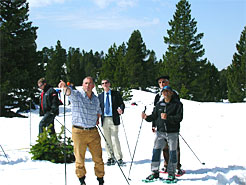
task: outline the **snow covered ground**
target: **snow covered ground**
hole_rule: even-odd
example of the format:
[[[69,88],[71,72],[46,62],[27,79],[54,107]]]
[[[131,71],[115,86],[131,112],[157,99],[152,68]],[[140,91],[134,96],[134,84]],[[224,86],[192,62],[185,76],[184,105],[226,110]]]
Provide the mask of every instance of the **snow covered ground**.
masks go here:
[[[184,118],[181,124],[181,134],[198,157],[199,161],[184,142],[180,137],[181,157],[182,168],[186,170],[186,174],[181,177],[177,184],[184,185],[233,185],[237,184],[242,185],[246,185],[246,149],[245,145],[246,137],[246,120],[245,115],[246,103],[203,103],[185,100],[181,99],[184,106]],[[0,185],[60,185],[65,184],[65,164],[56,164],[46,161],[33,161],[29,153],[30,145],[34,145],[38,134],[38,126],[40,119],[37,109],[25,114],[29,118],[0,118],[0,143],[8,157],[8,161],[0,147]],[[146,105],[148,115],[152,112],[154,98],[155,94],[136,90],[132,90],[133,99],[126,103],[125,113],[122,117],[123,125],[120,126],[120,137],[124,158],[127,163],[127,167],[122,167],[125,176],[131,178],[130,184],[135,185],[146,184],[140,181],[150,174],[150,164],[151,160],[153,143],[155,135],[151,130],[151,123],[143,121],[133,164],[129,176],[129,170],[131,159],[128,148],[124,131],[125,129],[130,147],[131,154],[133,154],[141,123],[141,113]],[[118,166],[105,166],[105,185],[110,185],[127,184],[125,179]],[[86,152],[86,166],[87,172],[86,183],[89,185],[96,185],[98,183],[94,174],[94,164],[91,158],[89,151]],[[80,185],[75,173],[75,163],[67,164],[67,185]],[[63,107],[60,107],[60,114],[55,122],[55,126],[57,133],[62,128],[59,122],[64,123],[64,116]],[[71,110],[68,105],[66,108],[66,126],[71,131]],[[104,161],[107,161],[103,138],[102,137],[103,155]],[[164,184],[158,181],[151,184]],[[72,136],[68,131],[66,136]],[[130,105],[135,101],[137,105]],[[202,165],[199,160],[207,164]]]

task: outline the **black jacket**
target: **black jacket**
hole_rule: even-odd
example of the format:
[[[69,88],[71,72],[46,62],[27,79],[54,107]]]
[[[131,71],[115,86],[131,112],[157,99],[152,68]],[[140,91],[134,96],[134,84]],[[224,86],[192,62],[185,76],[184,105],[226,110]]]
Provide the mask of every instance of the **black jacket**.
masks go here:
[[[40,106],[40,112],[39,110],[40,116],[42,116],[47,113],[51,113],[57,115],[59,114],[59,102],[58,95],[55,89],[54,89],[49,85],[47,83],[43,91],[44,92],[43,97],[43,109],[42,111],[41,102],[41,95],[40,98],[39,104]]]
[[[175,132],[179,132],[180,128],[180,122],[182,121],[183,117],[183,104],[179,101],[176,99],[172,98],[170,102],[169,103],[165,103],[164,100],[157,103],[151,115],[147,116],[146,121],[150,122],[154,120],[158,131],[171,133]],[[161,113],[167,113],[167,119],[165,120],[161,119]]]
[[[161,95],[162,97],[162,93],[160,92],[156,94],[154,101],[154,106],[156,106],[156,105],[160,100]],[[178,94],[174,89],[173,92],[172,99],[174,99],[178,101],[180,101],[180,98]],[[152,123],[152,127],[156,127],[156,124],[154,120]]]
[[[123,101],[122,97],[119,92],[112,90],[111,91],[111,95],[112,101],[111,99],[112,105],[112,114],[114,125],[120,125],[120,118],[117,110],[119,106],[120,108],[124,113],[125,105]],[[101,110],[102,110],[102,114],[101,118],[102,124],[103,126],[104,114],[104,92],[100,94],[99,94],[98,98],[99,98]]]

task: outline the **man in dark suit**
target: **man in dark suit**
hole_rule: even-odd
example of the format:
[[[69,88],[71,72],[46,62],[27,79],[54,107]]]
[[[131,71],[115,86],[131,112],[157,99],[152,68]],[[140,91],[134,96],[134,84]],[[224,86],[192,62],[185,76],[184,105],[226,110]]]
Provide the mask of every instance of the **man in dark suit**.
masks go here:
[[[110,88],[110,84],[109,80],[105,79],[101,83],[104,90],[98,97],[100,102],[100,106],[102,111],[101,122],[102,122],[102,126],[106,140],[107,142],[105,147],[107,152],[108,158],[107,165],[114,165],[116,161],[114,160],[116,159],[120,165],[123,165],[124,163],[122,159],[123,157],[121,150],[121,148],[118,135],[118,128],[120,124],[120,115],[123,114],[125,107],[122,97],[118,91],[111,90]]]

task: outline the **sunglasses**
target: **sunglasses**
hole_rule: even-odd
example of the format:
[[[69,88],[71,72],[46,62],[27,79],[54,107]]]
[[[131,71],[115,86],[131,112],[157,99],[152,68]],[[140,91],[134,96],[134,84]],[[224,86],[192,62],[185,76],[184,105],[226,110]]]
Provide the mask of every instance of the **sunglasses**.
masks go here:
[[[103,82],[100,84],[105,85],[103,84],[108,84],[108,82]]]
[[[166,81],[168,80],[166,80],[158,82],[159,84],[164,83],[168,82]]]
[[[40,88],[44,85],[43,83],[40,85],[37,86]]]

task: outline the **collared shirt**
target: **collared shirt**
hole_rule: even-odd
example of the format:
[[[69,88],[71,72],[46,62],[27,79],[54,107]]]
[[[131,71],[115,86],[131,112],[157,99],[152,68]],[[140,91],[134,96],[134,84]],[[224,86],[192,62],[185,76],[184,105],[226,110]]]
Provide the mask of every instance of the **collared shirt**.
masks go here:
[[[159,93],[160,97],[160,98],[158,102],[160,102],[164,100],[164,96],[162,94],[162,88]]]
[[[72,118],[72,123],[73,125],[82,127],[86,128],[95,127],[97,122],[98,116],[98,114],[102,114],[101,112],[100,103],[98,98],[93,92],[91,99],[89,98],[84,90],[72,90],[70,87],[71,91],[71,95],[69,97],[70,102],[71,100]]]
[[[112,116],[112,101],[111,94],[111,90],[110,90],[107,92],[104,91],[104,116]],[[109,100],[110,106],[110,110],[108,114],[106,114],[106,101],[107,93],[109,93]]]

